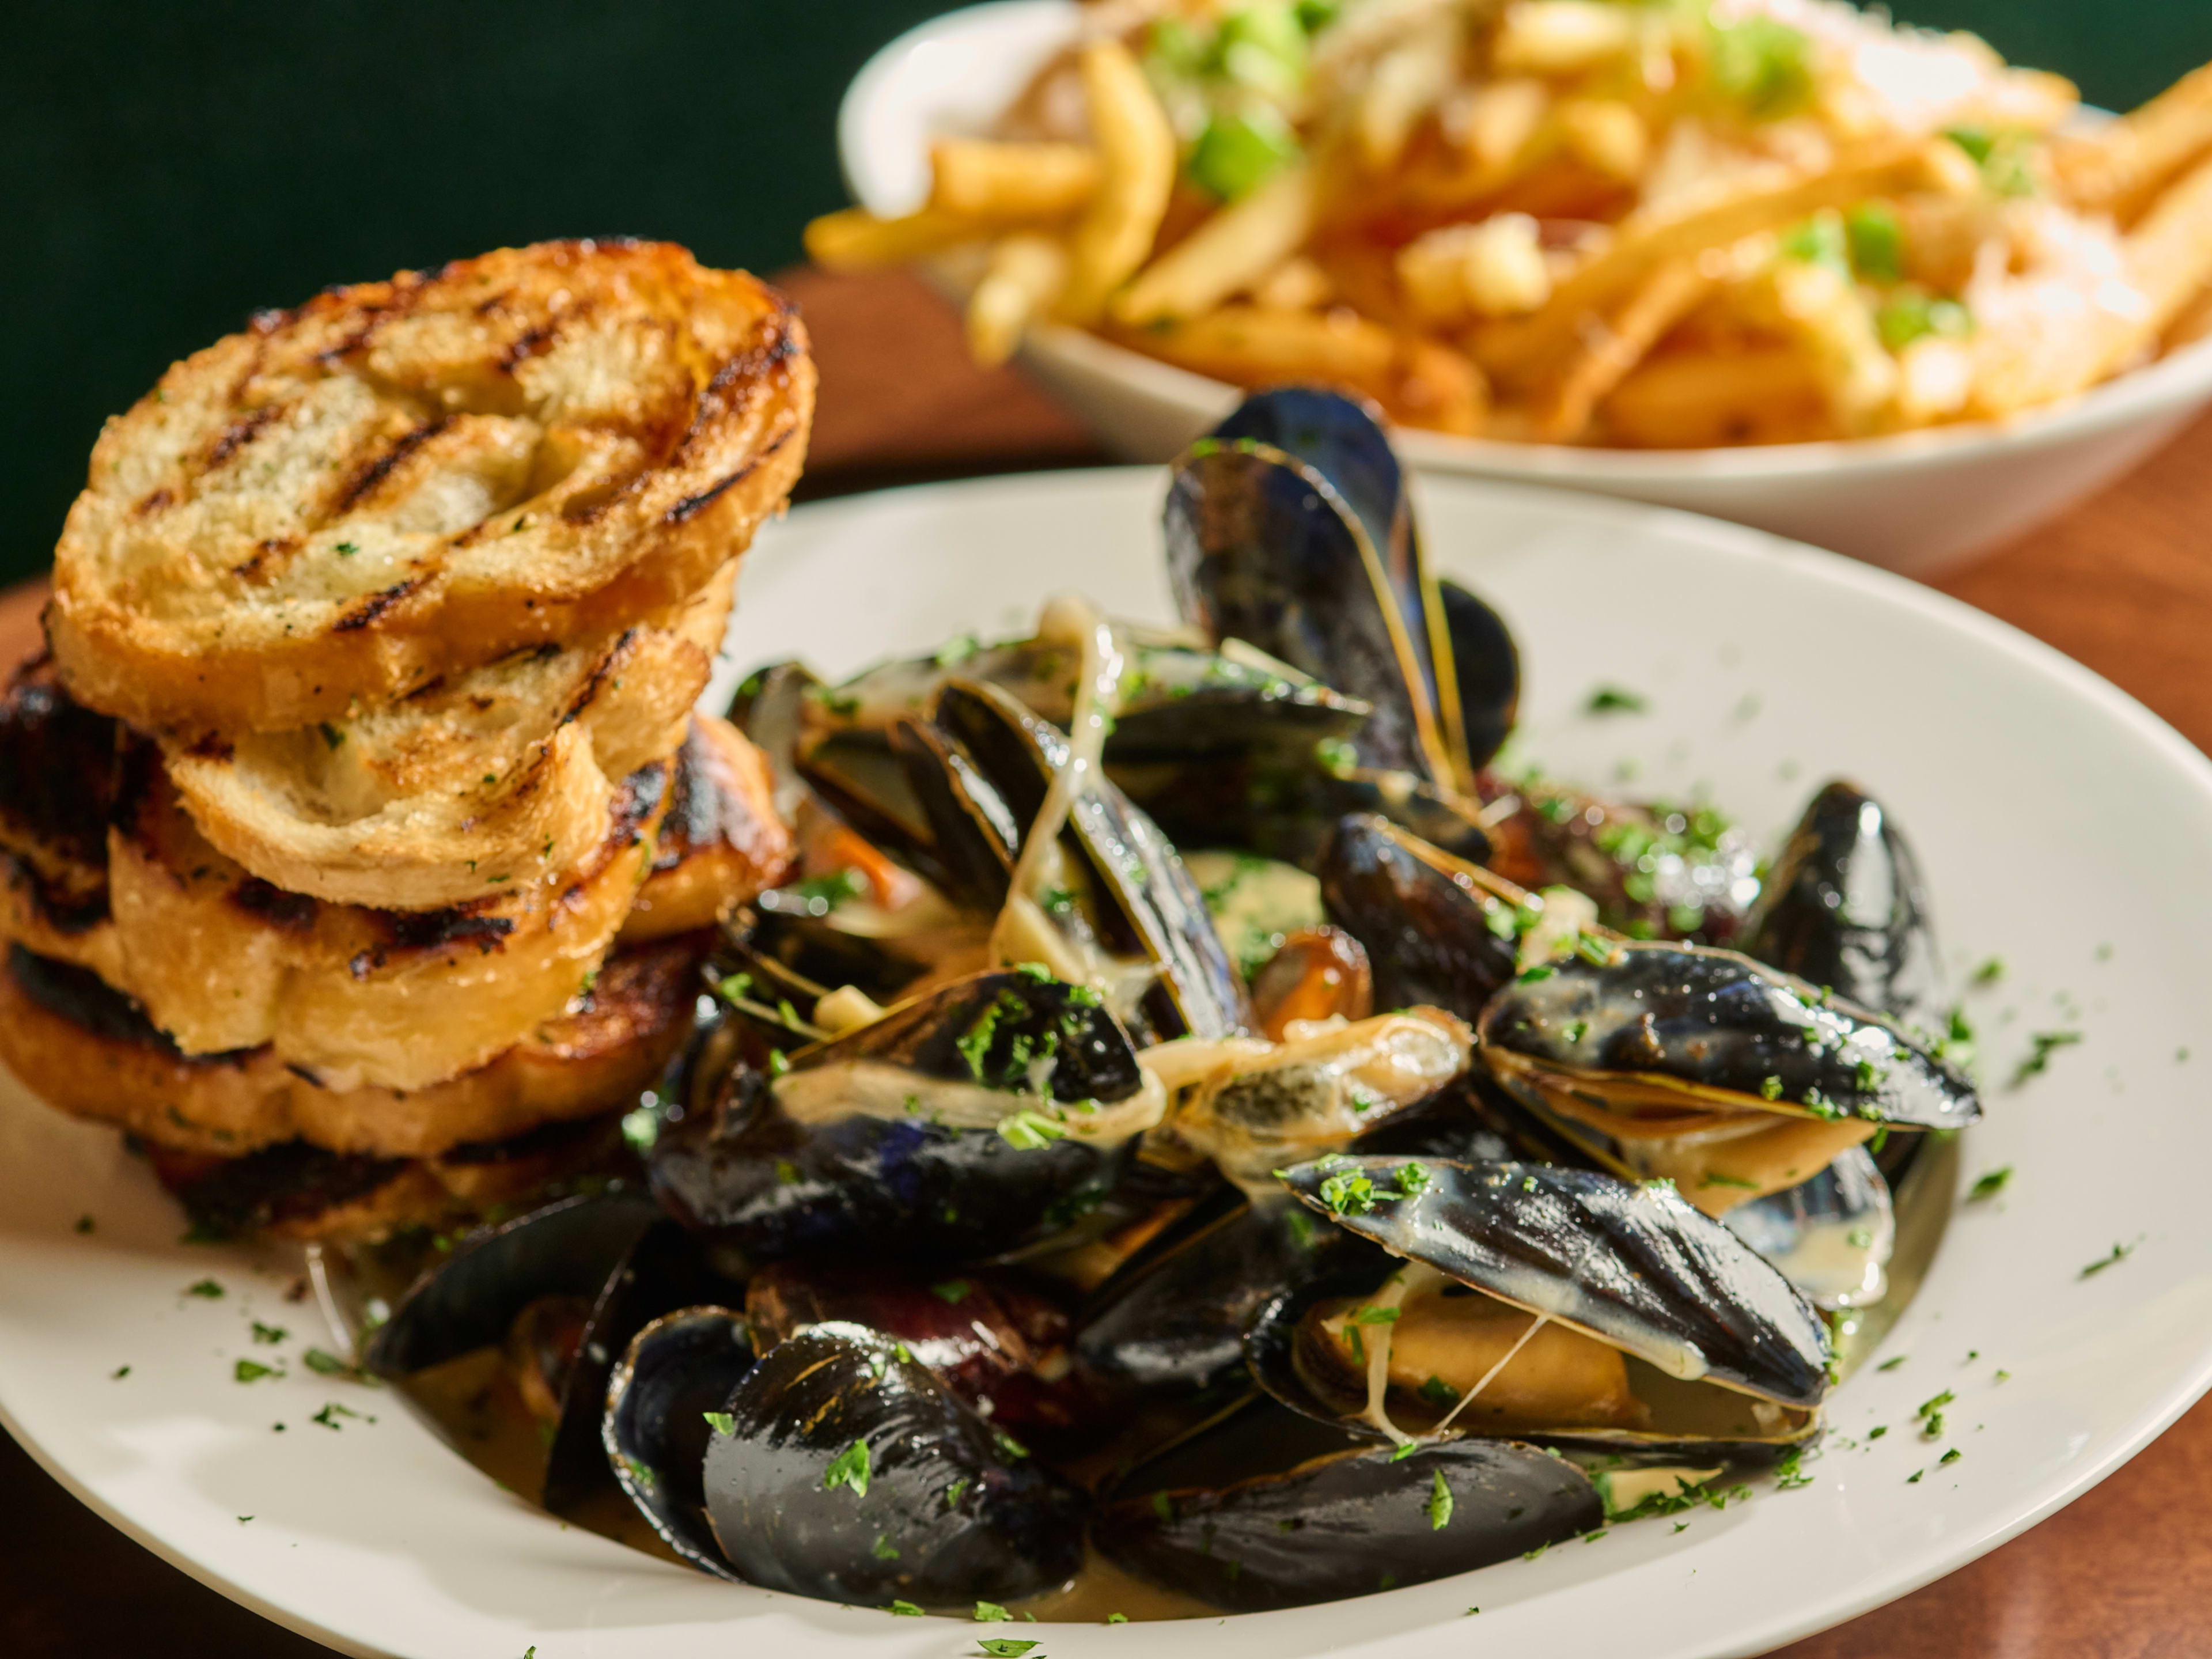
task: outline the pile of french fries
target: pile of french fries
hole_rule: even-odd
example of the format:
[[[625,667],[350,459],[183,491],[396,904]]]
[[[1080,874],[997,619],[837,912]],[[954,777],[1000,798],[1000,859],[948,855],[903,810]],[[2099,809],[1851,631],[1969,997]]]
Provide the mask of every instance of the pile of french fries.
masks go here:
[[[2060,400],[2212,331],[2212,65],[2124,118],[2083,122],[2074,87],[2053,75],[2008,68],[1977,37],[1910,30],[1833,0],[1100,0],[1079,40],[1043,70],[992,137],[937,139],[927,205],[902,218],[839,211],[808,227],[809,253],[830,270],[932,261],[966,292],[966,332],[978,362],[1004,362],[1034,327],[1070,325],[1198,374],[1248,387],[1291,380],[1331,382],[1366,395],[1400,424],[1497,438],[1642,448],[1806,441],[2001,417]]]

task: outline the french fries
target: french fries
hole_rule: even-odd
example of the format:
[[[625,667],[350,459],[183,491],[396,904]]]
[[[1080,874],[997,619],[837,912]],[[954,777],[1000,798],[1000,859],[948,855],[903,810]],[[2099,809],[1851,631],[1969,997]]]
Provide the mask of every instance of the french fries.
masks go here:
[[[967,339],[972,356],[980,364],[993,368],[1010,359],[1032,320],[1048,312],[1066,282],[1069,261],[1066,246],[1057,240],[1032,232],[1007,236],[994,248],[988,268],[969,297],[966,316]]]
[[[1057,310],[1066,321],[1093,322],[1103,313],[1109,296],[1140,267],[1150,252],[1166,212],[1179,161],[1178,143],[1167,117],[1135,58],[1117,41],[1100,40],[1084,48],[1079,66],[1102,168],[1097,191],[1072,237],[1070,275]]]
[[[933,184],[928,205],[945,214],[984,221],[1029,223],[1063,219],[1085,208],[1097,191],[1102,172],[1099,155],[1088,146],[1058,143],[1008,143],[965,138],[945,138],[932,145]]]
[[[2075,131],[2076,89],[2057,75],[2009,68],[1983,42],[1822,9],[1820,21],[1781,1],[1357,0],[1294,9],[1275,0],[1146,0],[1087,9],[1091,28],[1037,75],[994,137],[937,139],[927,205],[901,218],[832,213],[807,228],[809,253],[836,270],[928,259],[967,294],[966,331],[977,362],[1005,362],[1029,329],[1052,318],[1208,377],[1249,386],[1298,380],[1351,386],[1408,425],[1534,441],[1687,447],[1850,437],[2010,414],[2074,395],[2155,355],[2212,335],[2212,65],[2191,74],[2131,116]]]
[[[2051,163],[2059,190],[2079,207],[2118,211],[2212,146],[2212,64],[2197,70],[2140,109],[2086,132],[2062,136],[2052,144]]]
[[[1237,204],[1217,214],[1140,273],[1115,300],[1111,307],[1115,321],[1128,326],[1198,315],[1261,281],[1295,253],[1306,241],[1312,228],[1315,189],[1310,170],[1298,166],[1287,170]]]

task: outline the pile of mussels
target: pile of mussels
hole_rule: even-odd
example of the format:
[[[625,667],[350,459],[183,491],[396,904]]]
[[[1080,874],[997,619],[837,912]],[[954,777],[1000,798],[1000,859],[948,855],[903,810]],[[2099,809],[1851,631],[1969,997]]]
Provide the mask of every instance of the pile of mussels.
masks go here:
[[[1490,764],[1511,730],[1520,674],[1512,637],[1484,602],[1425,568],[1395,456],[1370,417],[1336,395],[1293,388],[1256,395],[1172,470],[1164,532],[1185,630],[1147,633],[1056,600],[1033,638],[889,664],[834,688],[787,664],[749,681],[736,714],[777,764],[780,794],[822,877],[769,895],[728,922],[689,1054],[653,1100],[641,1176],[477,1232],[418,1280],[368,1344],[368,1364],[391,1376],[505,1342],[547,1427],[544,1503],[567,1510],[614,1480],[683,1559],[721,1577],[847,1603],[962,1609],[1055,1590],[1096,1551],[1129,1574],[1227,1610],[1282,1607],[1413,1583],[1524,1553],[1810,1442],[1835,1371],[1827,1316],[1882,1294],[1893,1182],[1925,1139],[1979,1115],[1971,1083],[1942,1056],[1940,969],[1912,858],[1879,804],[1845,783],[1822,789],[1764,880],[1734,834],[1684,835],[1684,816],[1511,781]],[[1240,964],[1193,870],[1226,867],[1241,927],[1279,945]]]

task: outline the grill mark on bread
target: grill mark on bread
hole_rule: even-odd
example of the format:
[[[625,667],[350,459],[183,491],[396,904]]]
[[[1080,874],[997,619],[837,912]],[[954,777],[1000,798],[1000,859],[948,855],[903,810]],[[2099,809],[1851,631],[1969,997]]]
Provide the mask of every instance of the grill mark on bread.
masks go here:
[[[737,471],[699,493],[673,504],[664,515],[664,521],[672,525],[684,524],[756,471],[764,461],[775,455],[795,434],[795,423],[787,426],[777,437]]]
[[[302,544],[297,538],[289,537],[265,538],[258,544],[255,553],[247,560],[233,568],[231,574],[243,581],[259,582],[273,580],[277,572],[272,566],[272,561],[288,561],[290,556],[297,552]]]
[[[47,847],[76,863],[105,869],[107,824],[124,792],[123,730],[116,721],[78,705],[60,685],[49,659],[43,653],[18,670],[0,697],[0,818],[23,837]]]
[[[441,415],[418,424],[398,438],[384,453],[360,467],[340,492],[331,510],[331,517],[343,516],[363,501],[410,454],[443,431],[451,423],[449,416]]]
[[[313,932],[320,907],[319,902],[309,896],[287,892],[258,878],[249,876],[230,886],[226,895],[228,903],[280,930],[304,936]]]
[[[379,592],[364,597],[333,624],[332,631],[337,633],[357,631],[369,627],[392,608],[424,585],[427,578],[416,577],[403,580]]]
[[[225,428],[208,451],[203,471],[213,471],[222,467],[266,427],[287,411],[287,405],[270,404],[248,411]]]
[[[149,517],[165,509],[174,502],[174,495],[167,485],[158,487],[139,501],[132,509],[138,517]]]
[[[106,984],[91,969],[35,955],[17,943],[8,946],[7,969],[15,983],[32,1003],[105,1039],[149,1048],[168,1060],[191,1066],[236,1066],[255,1050],[236,1050],[216,1054],[185,1054],[168,1035],[155,1026],[135,1000]]]

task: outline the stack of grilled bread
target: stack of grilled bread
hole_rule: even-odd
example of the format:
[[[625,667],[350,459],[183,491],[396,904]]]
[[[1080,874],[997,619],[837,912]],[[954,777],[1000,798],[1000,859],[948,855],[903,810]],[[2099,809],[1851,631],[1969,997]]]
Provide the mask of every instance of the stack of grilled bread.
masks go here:
[[[592,1158],[687,1034],[704,946],[718,913],[781,878],[793,854],[762,757],[726,723],[694,714],[732,605],[738,556],[799,477],[811,423],[815,377],[799,319],[770,289],[664,244],[546,243],[328,293],[186,359],[102,434],[58,549],[46,655],[17,672],[0,704],[0,1058],[52,1105],[128,1128],[209,1224],[320,1236],[368,1233],[495,1203]]]

